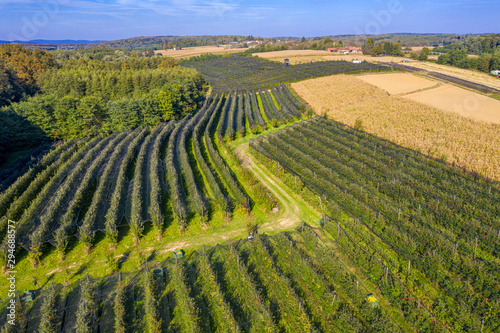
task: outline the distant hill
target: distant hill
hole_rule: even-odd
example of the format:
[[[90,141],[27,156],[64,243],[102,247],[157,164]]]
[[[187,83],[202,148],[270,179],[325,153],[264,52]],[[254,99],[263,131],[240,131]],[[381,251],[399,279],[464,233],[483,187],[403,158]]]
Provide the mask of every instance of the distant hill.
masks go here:
[[[103,42],[105,41],[101,41],[79,40],[71,40],[67,39],[63,40],[51,40],[35,39],[37,40],[21,41],[4,41],[0,40],[0,44],[14,43],[25,44],[81,44],[91,44]]]
[[[144,49],[151,48],[155,49],[172,48],[172,46],[188,47],[201,46],[208,46],[222,44],[224,45],[234,41],[250,40],[255,39],[262,39],[264,38],[250,36],[228,35],[211,35],[189,36],[173,36],[167,35],[165,36],[145,36],[135,37],[118,40],[96,43],[95,46],[107,46],[113,48],[120,48],[133,49],[137,48]]]

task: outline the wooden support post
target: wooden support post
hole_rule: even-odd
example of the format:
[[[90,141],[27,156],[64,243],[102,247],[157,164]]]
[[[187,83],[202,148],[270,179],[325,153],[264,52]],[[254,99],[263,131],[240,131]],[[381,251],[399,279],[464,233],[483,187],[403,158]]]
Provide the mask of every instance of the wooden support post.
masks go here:
[[[455,245],[454,258],[455,258],[457,253],[458,247],[458,241]]]
[[[380,182],[378,182],[377,185],[377,194],[379,192],[379,188]]]
[[[300,315],[301,309],[301,302],[299,302],[298,314]]]
[[[480,332],[482,333],[484,328],[484,319],[482,319],[481,324],[481,331]]]
[[[408,276],[410,274],[411,260],[409,260],[408,265]]]
[[[333,305],[336,299],[336,296],[338,295],[334,294],[332,302],[332,306]]]
[[[340,236],[340,224],[338,223],[337,222],[338,226],[338,239]]]
[[[388,266],[386,266],[385,279],[387,283],[388,275]]]
[[[418,310],[420,307],[420,299],[418,299]]]
[[[398,214],[398,222],[400,220],[401,210],[399,207]]]
[[[359,290],[359,281],[357,281],[356,284],[356,289],[358,293]]]

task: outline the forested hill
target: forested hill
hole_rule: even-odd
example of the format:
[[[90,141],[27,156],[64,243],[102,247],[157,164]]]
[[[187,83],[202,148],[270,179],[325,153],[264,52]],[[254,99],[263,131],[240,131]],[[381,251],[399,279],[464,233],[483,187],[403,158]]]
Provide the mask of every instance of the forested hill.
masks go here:
[[[178,66],[177,62],[170,58],[154,57],[139,57],[119,51],[113,56],[95,57],[95,50],[66,52],[52,54],[40,50],[31,51],[15,44],[0,45],[0,117],[2,121],[0,127],[2,135],[0,141],[0,164],[5,156],[21,147],[25,149],[38,144],[44,140],[77,138],[120,131],[144,125],[155,125],[162,121],[177,119],[197,110],[203,94],[204,79],[196,70]]]

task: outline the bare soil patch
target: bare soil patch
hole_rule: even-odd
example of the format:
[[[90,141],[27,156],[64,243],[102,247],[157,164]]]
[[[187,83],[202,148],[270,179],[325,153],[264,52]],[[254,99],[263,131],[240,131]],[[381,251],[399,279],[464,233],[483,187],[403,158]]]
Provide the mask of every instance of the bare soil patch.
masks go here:
[[[440,87],[407,95],[404,97],[414,101],[429,105],[447,111],[456,113],[462,116],[468,117],[477,120],[491,123],[500,124],[500,101],[450,84],[447,84]]]
[[[414,74],[402,73],[392,73],[390,74],[381,74],[357,76],[359,79],[383,89],[392,95],[404,94],[420,90],[439,86],[437,82],[413,75]]]

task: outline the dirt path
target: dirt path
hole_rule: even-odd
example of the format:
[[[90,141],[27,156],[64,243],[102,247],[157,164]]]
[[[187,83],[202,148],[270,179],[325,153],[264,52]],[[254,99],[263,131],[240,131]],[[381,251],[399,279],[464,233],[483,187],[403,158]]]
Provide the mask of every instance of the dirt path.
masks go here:
[[[283,211],[282,215],[277,221],[262,224],[259,229],[261,231],[277,231],[290,228],[297,224],[301,221],[300,214],[299,203],[292,197],[274,180],[265,174],[261,167],[255,164],[251,157],[247,155],[246,151],[249,147],[248,142],[239,146],[235,151],[236,156],[241,162],[243,167],[248,168],[254,174],[256,178],[264,184],[280,202],[280,206]],[[160,246],[156,246],[154,249],[158,254],[164,254],[180,248],[188,248],[205,244],[217,242],[222,242],[229,239],[237,239],[241,237],[246,237],[246,230],[242,228],[228,232],[204,236],[196,238],[196,243],[192,240],[187,239],[180,241],[165,243]],[[153,248],[149,247],[138,251],[147,253],[151,252]],[[46,274],[48,275],[60,271],[62,269],[58,268]],[[116,255],[115,259],[122,259],[123,255]],[[102,260],[98,262],[106,262]]]
[[[241,162],[243,167],[248,168],[253,173],[255,177],[265,185],[274,196],[278,199],[281,204],[281,208],[285,212],[276,223],[266,223],[261,226],[262,231],[270,230],[272,231],[278,229],[288,228],[300,222],[300,215],[299,204],[278,184],[263,171],[261,167],[257,166],[246,152],[249,147],[249,143],[248,142],[239,146],[235,151],[235,155]]]

